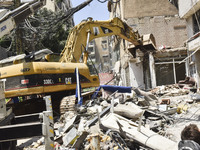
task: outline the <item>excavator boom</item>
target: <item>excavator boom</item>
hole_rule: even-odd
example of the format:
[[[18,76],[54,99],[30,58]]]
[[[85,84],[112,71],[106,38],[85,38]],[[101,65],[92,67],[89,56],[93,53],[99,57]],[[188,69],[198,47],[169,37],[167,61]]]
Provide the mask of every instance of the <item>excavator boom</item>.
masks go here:
[[[84,21],[72,29],[70,35],[69,35],[65,46],[61,54],[61,58],[60,61],[63,62],[79,62],[79,60],[87,45],[88,34],[90,34],[89,38],[89,42],[96,38],[108,36],[116,35],[128,41],[134,45],[137,46],[145,46],[143,40],[143,36],[140,36],[138,32],[137,31],[133,31],[131,27],[129,26],[119,18],[113,18],[113,19],[106,21],[94,21],[91,19],[86,20],[88,21]],[[151,44],[153,49],[154,47],[155,49],[155,43],[153,42],[149,42],[148,45]],[[152,39],[148,39],[150,40],[154,41]]]

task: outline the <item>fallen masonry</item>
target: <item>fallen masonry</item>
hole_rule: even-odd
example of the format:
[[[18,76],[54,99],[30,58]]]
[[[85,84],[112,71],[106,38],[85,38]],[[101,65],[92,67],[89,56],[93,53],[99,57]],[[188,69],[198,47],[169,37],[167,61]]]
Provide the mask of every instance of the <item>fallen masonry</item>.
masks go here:
[[[174,150],[178,148],[178,143],[180,140],[180,133],[185,126],[191,123],[197,124],[199,127],[200,111],[200,93],[195,93],[189,89],[182,89],[175,85],[170,85],[166,86],[160,86],[147,92],[137,88],[129,87],[132,92],[126,93],[114,87],[115,90],[110,91],[107,89],[102,87],[93,98],[83,100],[83,105],[77,105],[75,102],[75,96],[65,97],[70,103],[66,103],[66,112],[63,111],[59,119],[55,120],[54,127],[54,149],[58,150],[83,149],[87,150],[114,149],[120,149],[124,150],[133,149],[145,149]],[[25,150],[44,149],[44,138],[40,138],[40,139],[22,148]],[[71,103],[70,99],[75,103]],[[20,145],[17,146],[20,150]]]

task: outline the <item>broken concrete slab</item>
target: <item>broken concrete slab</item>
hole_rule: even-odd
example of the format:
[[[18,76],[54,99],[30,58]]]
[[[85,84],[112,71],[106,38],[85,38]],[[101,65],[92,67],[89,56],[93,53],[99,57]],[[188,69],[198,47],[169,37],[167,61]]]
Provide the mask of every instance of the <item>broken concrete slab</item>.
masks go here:
[[[70,144],[72,145],[74,143],[71,143],[74,139],[75,141],[76,136],[77,138],[78,133],[77,129],[73,127],[67,134],[63,136],[62,141],[63,139],[63,144],[64,146],[68,146]]]
[[[64,126],[63,131],[64,133],[68,131],[73,125],[75,120],[76,120],[77,116],[78,115],[75,116],[69,120],[68,120]]]
[[[119,122],[121,125],[122,130],[126,133],[127,137],[128,137],[137,141],[148,147],[153,149],[164,150],[176,150],[177,148],[177,143],[170,140],[148,129],[142,126],[140,131],[137,130],[138,124],[135,123],[125,118],[113,113],[111,113],[103,118],[102,119],[102,125],[106,127],[116,131],[119,131],[119,126],[117,122]]]
[[[85,132],[81,132],[81,135],[77,138],[72,147],[76,149],[80,149],[81,146],[85,140],[89,133],[84,131]]]
[[[96,116],[96,117],[89,121],[88,120],[87,126],[90,127],[95,124],[98,120],[98,116]],[[112,106],[111,105],[109,106],[101,112],[99,116],[102,117],[108,113],[108,111],[109,113]],[[118,104],[119,103],[114,103],[114,106],[117,106]]]
[[[114,112],[119,115],[123,116],[130,119],[138,119],[141,115],[143,112],[144,111],[137,106],[138,105],[133,104],[125,105],[119,104],[114,108]]]

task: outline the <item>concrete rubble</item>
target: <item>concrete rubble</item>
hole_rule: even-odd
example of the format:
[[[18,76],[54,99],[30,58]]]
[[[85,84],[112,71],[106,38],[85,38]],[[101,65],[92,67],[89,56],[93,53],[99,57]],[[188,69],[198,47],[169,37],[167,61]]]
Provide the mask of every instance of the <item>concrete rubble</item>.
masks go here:
[[[104,90],[101,91],[96,98],[84,100],[83,106],[72,105],[75,107],[69,109],[61,115],[61,117],[55,121],[54,130],[55,150],[60,150],[83,149],[87,150],[114,149],[130,150],[141,149],[148,149],[169,150],[177,149],[178,142],[180,141],[180,133],[185,126],[191,123],[198,124],[200,117],[200,93],[195,93],[189,89],[181,89],[175,84],[173,85],[159,86],[147,92],[137,88],[132,88],[131,93],[108,92]],[[44,138],[42,138],[28,146],[22,149],[27,150],[44,149]]]

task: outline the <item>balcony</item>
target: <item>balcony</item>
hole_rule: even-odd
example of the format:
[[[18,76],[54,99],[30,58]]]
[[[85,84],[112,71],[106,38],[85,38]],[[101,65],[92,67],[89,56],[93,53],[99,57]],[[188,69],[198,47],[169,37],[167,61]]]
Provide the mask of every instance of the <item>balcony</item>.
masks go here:
[[[194,38],[188,42],[188,50],[192,51],[195,50],[200,47],[200,36],[199,36],[195,38]],[[200,33],[199,32],[199,34],[200,34]]]
[[[194,14],[195,10],[196,10],[196,11],[200,9],[200,0],[179,0],[179,16],[182,18],[187,18],[193,14]]]

